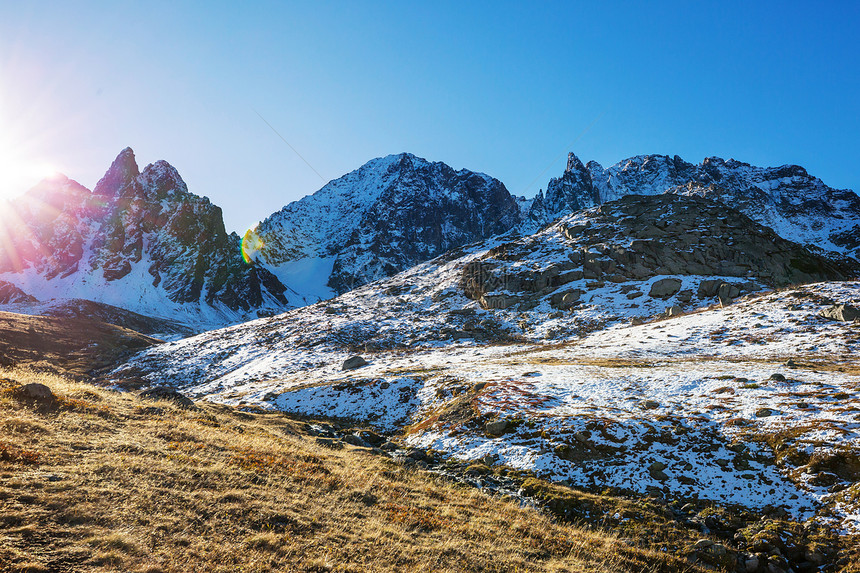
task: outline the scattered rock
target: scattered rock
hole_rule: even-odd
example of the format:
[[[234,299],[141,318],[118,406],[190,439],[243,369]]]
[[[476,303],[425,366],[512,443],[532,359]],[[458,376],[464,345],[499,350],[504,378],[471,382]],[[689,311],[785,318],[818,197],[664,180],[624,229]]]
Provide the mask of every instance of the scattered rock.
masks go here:
[[[654,400],[645,400],[642,404],[642,408],[647,410],[654,409],[658,408],[660,406],[659,402],[658,402]]]
[[[679,316],[684,314],[683,309],[678,305],[674,305],[666,309],[665,314],[668,317],[674,317]]]
[[[651,464],[648,469],[649,473],[653,479],[660,481],[665,481],[669,479],[669,477],[663,470],[667,467],[665,463],[657,461]]]
[[[354,434],[348,434],[342,437],[341,440],[343,442],[354,446],[366,448],[372,447],[366,442],[358,436]]]
[[[744,559],[742,564],[744,568],[744,572],[749,573],[755,573],[759,568],[760,562],[757,556],[749,556]]]
[[[486,433],[495,436],[499,436],[503,434],[507,428],[508,422],[502,419],[489,422],[485,425],[485,429]]]
[[[38,383],[30,383],[21,387],[20,394],[23,398],[44,403],[53,403],[57,398],[48,386]]]
[[[414,448],[409,451],[407,455],[410,458],[417,461],[425,461],[428,457],[426,451],[419,448]]]
[[[385,443],[386,439],[382,436],[372,431],[364,430],[357,433],[360,438],[372,446],[378,447]]]
[[[737,286],[726,283],[722,283],[717,292],[717,296],[721,303],[725,304],[729,303],[740,294],[740,290]]]
[[[139,393],[138,397],[142,399],[165,401],[170,401],[183,408],[189,408],[194,406],[194,402],[174,389],[163,386],[157,386]]]
[[[772,409],[765,407],[761,408],[760,408],[755,412],[755,416],[759,418],[768,417],[772,416],[775,412]]]
[[[785,382],[787,378],[783,375],[779,373],[773,373],[769,378],[769,380],[777,382]]]
[[[332,449],[343,449],[343,443],[332,438],[317,437],[316,442],[320,446]]]
[[[720,279],[709,279],[701,282],[697,290],[698,298],[708,298],[716,296],[720,287],[725,282]]]
[[[848,304],[838,304],[822,310],[819,314],[825,318],[842,322],[851,322],[857,319],[860,319],[860,309]]]
[[[682,280],[675,278],[664,278],[653,283],[649,292],[649,296],[653,298],[668,298],[680,291],[682,284]]]
[[[368,362],[361,356],[356,355],[351,357],[344,361],[342,368],[344,371],[348,370],[352,370],[368,365]]]

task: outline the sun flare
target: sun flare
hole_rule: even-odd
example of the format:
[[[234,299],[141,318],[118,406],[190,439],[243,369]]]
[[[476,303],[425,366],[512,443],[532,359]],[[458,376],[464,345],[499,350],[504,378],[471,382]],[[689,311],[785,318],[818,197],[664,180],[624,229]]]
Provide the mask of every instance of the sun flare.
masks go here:
[[[0,199],[10,199],[24,193],[43,179],[56,175],[57,171],[56,167],[46,162],[34,161],[25,157],[18,153],[11,146],[0,143]]]

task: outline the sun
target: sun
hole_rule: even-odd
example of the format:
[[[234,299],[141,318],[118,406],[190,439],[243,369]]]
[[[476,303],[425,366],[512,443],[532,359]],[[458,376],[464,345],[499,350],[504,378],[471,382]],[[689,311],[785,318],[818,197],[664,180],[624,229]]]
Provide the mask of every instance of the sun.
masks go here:
[[[6,141],[0,138],[0,199],[11,199],[24,193],[40,181],[57,173],[56,167],[48,163],[25,157]]]

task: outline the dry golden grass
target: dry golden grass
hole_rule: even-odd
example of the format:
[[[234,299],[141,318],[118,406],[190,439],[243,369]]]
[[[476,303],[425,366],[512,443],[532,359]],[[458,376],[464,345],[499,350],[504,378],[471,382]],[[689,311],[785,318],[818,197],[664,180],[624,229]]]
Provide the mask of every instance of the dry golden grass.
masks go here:
[[[0,430],[6,454],[0,459],[0,572],[136,571],[140,572],[243,571],[681,571],[691,567],[671,556],[631,547],[606,534],[557,523],[543,513],[439,480],[429,473],[409,469],[362,449],[325,450],[302,431],[303,426],[278,413],[248,414],[223,406],[202,403],[197,410],[182,410],[169,403],[142,402],[132,394],[122,394],[23,369],[0,371],[7,391],[0,390]],[[11,390],[12,383],[42,382],[63,398],[50,408],[33,408],[20,403]]]
[[[129,329],[96,320],[24,315],[0,311],[0,365],[22,364],[75,374],[86,374],[92,370],[113,365],[120,358],[134,351],[156,344],[160,341]]]

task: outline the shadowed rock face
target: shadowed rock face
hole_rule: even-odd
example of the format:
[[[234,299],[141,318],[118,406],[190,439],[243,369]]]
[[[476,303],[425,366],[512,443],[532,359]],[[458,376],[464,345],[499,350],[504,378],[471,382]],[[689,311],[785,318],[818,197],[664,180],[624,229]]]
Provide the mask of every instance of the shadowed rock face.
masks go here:
[[[158,161],[139,172],[132,149],[128,148],[120,153],[93,192],[64,177],[44,181],[28,193],[12,201],[4,212],[1,226],[6,239],[0,243],[0,273],[11,282],[26,274],[26,286],[38,292],[42,286],[59,279],[86,277],[93,286],[89,292],[76,292],[77,296],[98,301],[113,288],[125,290],[131,309],[141,287],[159,289],[169,301],[207,306],[241,315],[270,304],[286,305],[285,288],[270,272],[242,260],[240,238],[226,233],[220,208],[211,204],[208,199],[191,194],[176,170],[166,162]]]
[[[327,285],[338,294],[373,281],[391,275],[457,247],[507,231],[521,223],[519,205],[500,181],[485,175],[465,170],[456,171],[444,163],[432,163],[410,154],[405,153],[372,160],[360,168],[329,184],[313,195],[288,205],[262,222],[254,231],[264,246],[257,256],[258,260],[275,266],[304,258],[325,257],[334,259]]]
[[[736,277],[752,281],[747,288],[753,291],[758,283],[775,287],[831,280],[849,280],[860,276],[860,265],[852,260],[833,260],[785,239],[741,213],[725,205],[699,197],[667,194],[652,196],[630,195],[584,212],[559,223],[555,232],[561,235],[554,238],[542,232],[490,249],[484,257],[465,265],[460,286],[466,296],[479,301],[484,308],[526,307],[532,302],[553,292],[552,305],[562,310],[574,305],[583,292],[564,289],[568,283],[585,279],[597,289],[607,283],[636,283],[663,275],[673,276]],[[689,301],[694,295],[704,299],[715,296],[728,300],[742,293],[739,288],[716,279],[704,279],[697,289],[685,295]],[[681,281],[673,277],[652,282],[648,297],[665,298],[679,293]]]
[[[761,168],[734,160],[707,158],[699,165],[689,163],[677,156],[647,155],[632,157],[606,169],[594,161],[584,165],[574,154],[570,154],[565,173],[549,182],[546,192],[538,195],[531,207],[528,217],[532,225],[541,225],[576,211],[618,199],[628,194],[653,195],[668,193],[691,196],[700,196],[719,201],[738,210],[758,222],[773,229],[784,238],[860,259],[860,198],[852,191],[831,188],[799,166],[788,165],[774,168]]]

